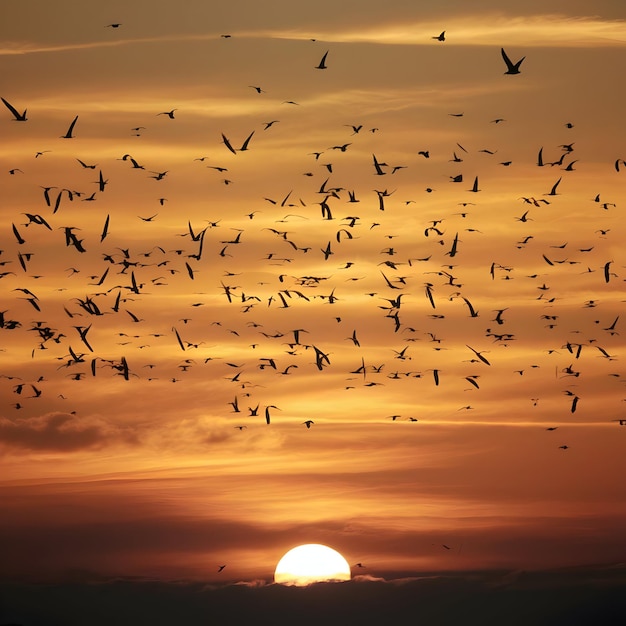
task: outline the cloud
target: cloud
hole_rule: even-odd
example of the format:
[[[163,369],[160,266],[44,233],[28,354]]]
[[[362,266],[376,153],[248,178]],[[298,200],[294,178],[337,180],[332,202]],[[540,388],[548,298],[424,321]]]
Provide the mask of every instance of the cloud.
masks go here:
[[[623,587],[626,582],[625,566],[616,565],[536,572],[517,572],[514,576],[498,571],[465,572],[455,575],[426,576],[410,580],[386,581],[361,579],[342,583],[317,583],[304,588],[272,584],[208,586],[201,583],[178,581],[167,583],[145,580],[123,579],[43,586],[9,585],[3,603],[3,618],[24,623],[88,623],[92,626],[135,623],[140,614],[142,622],[156,626],[182,623],[189,625],[212,623],[245,623],[253,619],[255,624],[361,624],[407,623],[407,615],[416,623],[447,625],[461,623],[470,625],[505,623],[511,625],[532,624],[618,623],[626,608]]]
[[[56,412],[40,416],[13,420],[5,418],[0,418],[0,444],[6,447],[31,450],[67,452],[85,449],[99,448],[115,442],[136,443],[137,439],[132,431],[115,426],[99,418],[80,418],[71,414]]]
[[[504,40],[508,45],[578,47],[585,46],[621,46],[626,38],[626,23],[622,20],[610,20],[584,16],[575,17],[558,14],[517,16],[513,17],[502,13],[458,17],[451,22],[447,19],[446,41],[442,45],[501,45]],[[348,29],[343,29],[340,23],[335,30],[321,30],[315,35],[318,40],[339,43],[369,43],[395,45],[441,45],[431,40],[441,31],[441,20],[436,21],[394,24],[380,23],[374,27],[364,27],[360,24]],[[312,34],[300,30],[268,31],[262,33],[256,32],[255,36],[299,39]]]

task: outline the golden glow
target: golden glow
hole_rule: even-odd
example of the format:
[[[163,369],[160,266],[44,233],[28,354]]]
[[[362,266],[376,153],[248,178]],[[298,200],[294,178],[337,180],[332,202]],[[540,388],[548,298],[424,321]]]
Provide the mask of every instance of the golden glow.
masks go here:
[[[341,554],[333,549],[321,544],[304,544],[289,550],[280,560],[276,567],[274,577],[275,583],[302,586],[317,582],[330,581],[346,581],[351,579],[350,566]]]

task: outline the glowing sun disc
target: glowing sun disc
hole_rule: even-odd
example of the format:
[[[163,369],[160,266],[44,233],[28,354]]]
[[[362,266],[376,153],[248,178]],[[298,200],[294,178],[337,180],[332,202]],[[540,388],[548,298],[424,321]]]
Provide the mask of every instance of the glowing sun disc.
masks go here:
[[[327,546],[320,544],[304,544],[291,549],[281,558],[276,567],[274,577],[275,583],[303,586],[316,582],[333,581],[346,581],[351,579],[351,572],[349,564],[339,552]]]

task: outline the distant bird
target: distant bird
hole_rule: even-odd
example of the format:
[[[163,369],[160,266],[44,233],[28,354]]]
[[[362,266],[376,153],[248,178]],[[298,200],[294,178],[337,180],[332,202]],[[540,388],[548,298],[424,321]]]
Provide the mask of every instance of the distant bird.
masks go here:
[[[551,196],[558,195],[556,190],[561,181],[561,179],[560,177],[552,187],[550,191],[550,192],[544,195],[549,195]]]
[[[447,31],[443,31],[437,36],[433,36],[432,39],[442,42],[445,41],[445,32]]]
[[[314,423],[314,421],[312,420],[307,420],[302,424],[306,425],[307,429],[309,429]]]
[[[271,419],[270,413],[269,409],[271,408],[275,409],[280,410],[278,406],[273,405],[269,405],[265,407],[265,416],[266,424],[270,425]]]
[[[27,110],[25,109],[23,113],[20,114],[8,101],[3,98],[0,98],[5,105],[10,111],[14,117],[14,121],[27,121]]]
[[[225,564],[223,565],[218,566],[218,573],[222,572],[226,566]]]
[[[316,66],[316,69],[325,69],[327,68],[326,63],[326,59],[329,52],[330,51],[326,51],[326,52],[321,59],[320,63]]]
[[[520,74],[520,70],[519,69],[521,65],[525,58],[526,57],[522,57],[516,64],[512,63],[508,56],[503,48],[501,48],[501,54],[504,61],[507,67],[507,71],[504,73],[509,75]]]
[[[73,138],[73,133],[75,125],[78,119],[78,115],[77,114],[71,123],[65,135],[62,136],[62,138],[67,138],[65,139]]]
[[[118,28],[123,24],[120,23],[113,23],[109,24],[105,27],[113,28],[117,29]]]
[[[491,365],[489,361],[484,357],[483,357],[481,352],[476,351],[475,349],[470,346],[466,344],[466,348],[467,346],[481,361],[487,365]]]
[[[158,113],[157,116],[164,115],[168,116],[171,119],[175,119],[174,113],[178,110],[176,109],[171,109],[173,110]]]
[[[232,145],[228,138],[222,133],[222,140],[227,149],[234,154],[237,154],[237,151]],[[248,145],[255,131],[253,131],[245,140],[242,145],[239,149],[239,151],[244,151],[248,149]]]

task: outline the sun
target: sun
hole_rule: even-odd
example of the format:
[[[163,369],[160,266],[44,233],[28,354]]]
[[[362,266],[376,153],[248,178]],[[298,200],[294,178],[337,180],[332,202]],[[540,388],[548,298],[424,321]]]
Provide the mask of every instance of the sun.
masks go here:
[[[339,552],[327,546],[320,544],[304,544],[291,549],[281,558],[276,567],[274,577],[276,583],[301,586],[316,582],[333,581],[346,581],[351,579],[351,572],[349,564]]]

